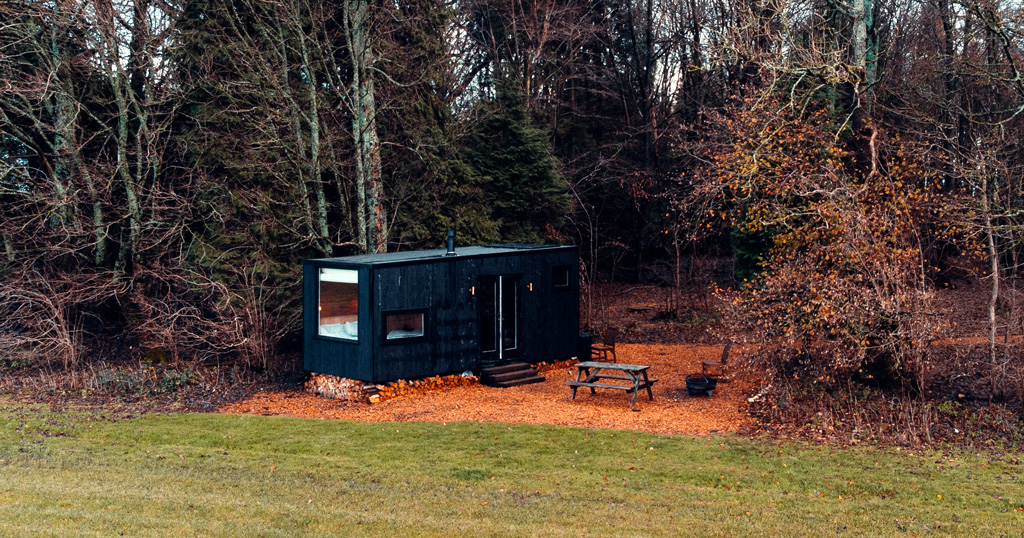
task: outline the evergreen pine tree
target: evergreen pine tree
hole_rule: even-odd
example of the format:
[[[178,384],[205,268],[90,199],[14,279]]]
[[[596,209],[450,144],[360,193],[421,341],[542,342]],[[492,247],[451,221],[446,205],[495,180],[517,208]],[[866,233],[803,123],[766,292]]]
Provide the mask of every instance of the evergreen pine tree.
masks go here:
[[[460,124],[453,115],[449,96],[453,93],[449,47],[443,36],[455,12],[438,0],[411,0],[395,6],[392,19],[398,23],[383,43],[382,55],[390,59],[390,75],[376,86],[388,111],[381,116],[382,158],[385,174],[385,192],[389,193],[397,212],[389,240],[390,248],[409,249],[436,248],[444,244],[444,230],[457,229],[460,244],[469,245],[498,241],[497,230],[473,170],[463,160],[459,130]]]
[[[479,122],[471,134],[466,152],[466,160],[475,172],[485,193],[485,203],[490,207],[492,219],[496,222],[500,240],[509,242],[542,243],[550,240],[559,233],[569,208],[566,182],[559,173],[547,133],[533,124],[528,111],[525,95],[518,85],[508,80],[498,80],[496,87],[496,98],[482,104],[478,110]]]

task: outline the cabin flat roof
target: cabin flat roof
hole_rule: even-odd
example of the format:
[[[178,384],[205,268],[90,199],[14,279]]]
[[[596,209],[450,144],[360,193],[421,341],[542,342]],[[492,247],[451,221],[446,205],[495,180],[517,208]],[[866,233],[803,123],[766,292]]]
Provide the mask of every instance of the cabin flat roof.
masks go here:
[[[528,251],[558,250],[573,247],[560,245],[510,244],[492,245],[457,247],[454,256],[446,256],[446,249],[438,249],[411,251],[403,251],[374,254],[366,254],[342,257],[320,258],[306,261],[324,261],[363,264],[388,264],[430,260],[468,258]]]

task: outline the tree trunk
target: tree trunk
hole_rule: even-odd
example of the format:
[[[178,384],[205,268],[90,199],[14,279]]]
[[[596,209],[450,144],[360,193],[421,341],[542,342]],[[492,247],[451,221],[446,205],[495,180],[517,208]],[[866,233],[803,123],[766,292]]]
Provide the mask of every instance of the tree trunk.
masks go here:
[[[75,120],[77,116],[72,96],[70,80],[65,80],[67,69],[66,63],[68,59],[65,49],[58,36],[61,27],[55,23],[51,29],[50,41],[53,71],[57,78],[58,88],[54,98],[55,129],[53,147],[53,174],[55,209],[50,218],[51,225],[59,227],[74,219],[74,211],[69,209],[74,190],[72,177],[73,169],[69,156],[78,149],[75,143]],[[57,3],[54,7],[55,12],[59,12],[61,4]],[[55,13],[59,20],[61,14]]]
[[[279,64],[278,85],[288,106],[290,113],[292,136],[299,159],[295,169],[299,176],[295,178],[299,191],[306,231],[314,245],[321,245],[317,237],[318,233],[312,207],[312,202],[303,168],[303,162],[307,161],[306,144],[303,133],[300,111],[301,107],[293,95],[288,78],[289,64],[285,33],[288,31],[283,24],[278,27],[278,32],[275,36]]]
[[[674,268],[674,283],[673,302],[672,307],[676,314],[679,314],[678,310],[682,303],[681,282],[681,272],[682,250],[680,242],[680,225],[678,220],[674,220],[673,225]],[[676,219],[678,219],[678,215],[675,215]]]
[[[327,215],[327,203],[323,186],[322,167],[320,155],[321,137],[320,112],[320,85],[313,83],[316,78],[306,37],[299,31],[298,36],[305,79],[310,81],[307,85],[309,97],[309,111],[306,118],[310,128],[310,138],[309,142],[310,156],[310,176],[316,210],[316,227],[320,237],[317,243],[325,254],[329,256],[333,254],[333,245],[331,241]]]
[[[6,256],[7,261],[12,264],[16,261],[15,253],[13,245],[10,240],[6,235],[0,235],[0,240],[2,240],[4,244],[4,252]]]
[[[353,74],[350,94],[354,141],[356,154],[356,181],[359,222],[358,241],[365,252],[386,252],[385,219],[382,208],[380,148],[376,125],[376,109],[372,71],[374,59],[370,38],[368,6],[366,0],[346,0],[344,4],[345,23]]]
[[[141,234],[141,208],[138,195],[136,179],[131,173],[127,152],[129,140],[129,111],[126,92],[128,91],[126,78],[120,68],[111,66],[110,77],[113,84],[117,111],[118,123],[116,137],[117,172],[122,181],[128,207],[129,229],[129,235],[127,259],[129,263],[134,263],[137,253],[139,238]],[[116,64],[117,58],[110,60]]]
[[[103,266],[106,256],[106,237],[107,233],[102,204],[99,199],[99,194],[96,188],[96,184],[91,172],[87,168],[82,160],[80,151],[76,148],[73,157],[76,168],[84,179],[88,194],[93,200],[92,208],[95,239],[94,262],[97,267]]]
[[[996,341],[998,329],[997,324],[997,308],[1000,291],[1000,273],[998,253],[992,222],[989,191],[989,182],[987,176],[982,178],[981,192],[986,240],[990,258],[991,284],[991,291],[988,309],[989,332],[988,341],[989,349],[991,390],[990,398],[997,394],[999,377],[998,372],[998,356],[996,348]]]
[[[113,5],[107,2],[96,2],[96,13],[103,39],[103,49],[100,54],[103,67],[110,82],[116,106],[117,124],[114,135],[116,159],[115,174],[121,181],[126,196],[129,235],[127,249],[122,244],[120,256],[124,263],[117,264],[122,268],[126,264],[131,264],[136,260],[141,232],[141,205],[139,199],[137,176],[133,175],[129,161],[128,149],[130,141],[129,132],[133,117],[131,107],[136,98],[132,93],[129,74],[122,65],[120,56],[122,42],[118,35],[119,21]]]

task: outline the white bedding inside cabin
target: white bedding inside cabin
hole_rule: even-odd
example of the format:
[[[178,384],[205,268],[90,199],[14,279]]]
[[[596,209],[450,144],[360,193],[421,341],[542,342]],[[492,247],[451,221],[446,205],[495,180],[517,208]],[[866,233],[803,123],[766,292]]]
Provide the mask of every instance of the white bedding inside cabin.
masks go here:
[[[407,330],[397,329],[390,331],[387,335],[387,339],[395,339],[417,337],[423,336],[423,332],[420,330]]]
[[[351,321],[351,322],[328,324],[320,325],[319,330],[319,335],[348,339],[358,339],[358,321]]]
[[[319,335],[324,336],[347,339],[358,339],[358,321],[352,321],[350,322],[319,325]],[[388,332],[386,339],[395,339],[421,337],[424,335],[422,330],[409,330],[397,329]]]

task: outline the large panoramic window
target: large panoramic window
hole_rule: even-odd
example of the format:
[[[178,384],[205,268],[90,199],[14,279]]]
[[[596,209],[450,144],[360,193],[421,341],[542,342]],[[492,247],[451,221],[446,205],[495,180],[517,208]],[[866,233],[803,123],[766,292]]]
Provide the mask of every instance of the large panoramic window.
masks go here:
[[[358,271],[347,269],[319,268],[319,335],[324,336],[349,340],[358,340]]]
[[[389,340],[422,337],[424,336],[424,312],[410,312],[398,313],[385,313],[386,339]]]

